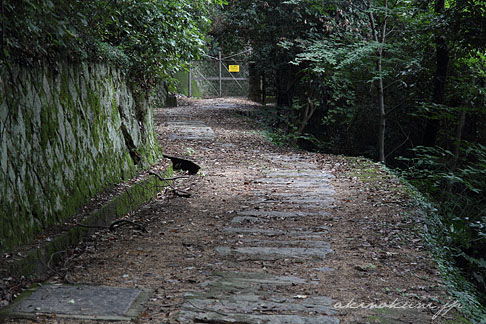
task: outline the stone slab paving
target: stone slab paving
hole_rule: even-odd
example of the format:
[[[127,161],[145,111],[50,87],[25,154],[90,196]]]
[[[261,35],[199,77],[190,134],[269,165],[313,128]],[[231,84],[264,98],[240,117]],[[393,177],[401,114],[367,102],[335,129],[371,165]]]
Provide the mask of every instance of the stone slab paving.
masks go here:
[[[216,105],[213,105],[219,109],[235,109],[239,107],[237,104],[223,103],[219,104],[214,104]]]
[[[276,218],[278,217],[272,218],[266,218],[250,216],[235,216],[231,221],[232,224],[249,224],[264,223],[268,223],[277,220],[287,219],[292,218],[290,217],[286,217]],[[294,219],[296,219],[299,217],[291,217]]]
[[[174,120],[172,121],[168,121],[166,122],[167,126],[173,128],[178,127],[182,128],[189,127],[207,127],[204,121],[196,120],[182,120],[176,121],[178,120]]]
[[[300,295],[288,296],[278,293],[278,287],[282,286],[316,284],[307,282],[303,279],[290,276],[277,276],[261,273],[226,272],[214,274],[211,281],[202,284],[206,291],[186,293],[184,303],[178,317],[179,323],[213,323],[258,324],[262,323],[283,324],[311,324],[315,323],[324,324],[338,324],[338,320],[331,316],[336,313],[332,308],[332,301],[326,296],[304,296]]]
[[[249,294],[228,295],[221,298],[216,298],[202,294],[186,294],[186,309],[179,318],[179,320],[224,320],[232,319],[241,323],[287,323],[291,324],[300,323],[338,323],[329,316],[322,316],[322,314],[335,314],[331,307],[331,300],[326,297],[311,297],[304,299],[300,299],[284,297],[277,295],[259,295]],[[320,314],[314,317],[307,315],[298,315],[301,314]]]
[[[202,283],[201,286],[212,292],[215,296],[222,293],[227,293],[245,291],[251,291],[260,288],[265,288],[270,291],[272,286],[278,286],[301,285],[307,284],[307,280],[294,276],[280,276],[264,273],[228,271],[226,272],[214,272],[209,280]]]
[[[297,178],[285,178],[285,176],[280,177],[272,177],[256,179],[254,182],[255,183],[271,184],[275,187],[287,186],[291,186],[295,188],[300,188],[304,189],[317,187],[320,188],[332,189],[329,186],[329,180],[325,178],[307,178],[303,177]]]
[[[335,200],[331,197],[322,198],[306,197],[280,199],[277,197],[270,197],[265,198],[261,198],[257,200],[252,200],[247,203],[254,205],[262,206],[263,209],[264,205],[277,204],[284,208],[294,208],[297,206],[301,209],[306,209],[314,207],[326,208],[330,207]]]
[[[93,319],[113,321],[122,320],[130,320],[136,318],[142,309],[142,305],[148,298],[151,292],[147,290],[99,286],[75,285],[44,285],[27,292],[28,296],[20,299],[9,306],[5,313],[9,317],[35,318],[36,316],[44,314],[59,317],[64,317],[84,319]]]
[[[228,233],[232,233],[252,235],[264,235],[269,237],[284,236],[290,236],[296,238],[321,238],[323,234],[322,230],[317,232],[307,231],[287,231],[271,229],[254,228],[242,227],[227,227],[221,231]]]
[[[310,169],[315,169],[315,167],[312,163],[308,163],[306,157],[298,154],[289,155],[269,154],[264,154],[263,157],[273,162],[280,162],[278,163],[287,162],[291,162],[294,167],[293,169],[302,169],[308,167],[312,168]]]
[[[230,226],[223,229],[221,233],[236,234],[228,236],[228,245],[215,247],[216,254],[224,265],[224,260],[255,261],[300,260],[307,263],[320,263],[315,271],[333,271],[331,267],[322,267],[328,254],[333,252],[331,246],[325,239],[328,228],[317,223],[314,228],[302,230],[286,230],[282,228],[287,222],[305,218],[323,218],[330,217],[327,210],[333,202],[334,191],[330,182],[332,176],[323,172],[297,155],[283,156],[279,155],[271,156],[264,156],[273,163],[281,165],[281,168],[274,168],[263,177],[252,181],[256,188],[251,192],[252,196],[247,203],[255,209],[240,209],[231,220],[231,224],[240,224],[238,228]],[[181,323],[290,324],[335,324],[339,322],[332,307],[332,302],[327,296],[313,296],[289,295],[288,291],[281,291],[283,285],[316,285],[320,283],[313,281],[309,282],[295,277],[279,277],[258,273],[228,272],[224,274],[213,275],[211,280],[201,285],[201,290],[187,293],[178,319]]]
[[[309,248],[318,248],[330,250],[330,245],[327,241],[309,240],[272,240],[250,239],[241,239],[240,242],[244,243],[248,243],[248,245],[267,246],[294,246]]]
[[[334,190],[330,183],[332,176],[319,170],[309,168],[305,162],[306,168],[301,169],[303,172],[295,171],[299,169],[300,162],[293,162],[293,168],[274,169],[264,178],[259,178],[253,182],[263,187],[266,189],[259,188],[254,191],[256,199],[249,201],[250,204],[259,206],[272,205],[278,205],[282,208],[316,209],[321,209],[328,208],[334,201]],[[242,221],[251,221],[248,219],[239,219]],[[264,190],[271,187],[271,190]]]
[[[236,214],[239,216],[235,216],[230,223],[236,224],[237,223],[257,223],[268,222],[276,219],[279,220],[291,218],[314,217],[324,217],[329,215],[325,212],[316,212],[294,211],[278,211],[256,210],[247,210],[245,211],[241,211]]]
[[[263,223],[268,222],[272,219],[269,218],[266,218],[250,216],[235,216],[231,221],[232,224],[254,223]]]
[[[323,313],[332,314],[336,313],[330,308],[331,300],[327,297],[320,296],[314,297],[305,297],[301,296],[289,297],[273,294],[259,295],[252,293],[233,295],[224,295],[219,297],[204,293],[189,293],[185,295],[186,300],[190,301],[188,308],[191,306],[196,310],[204,309],[213,312],[223,313],[227,312],[236,313],[247,313],[251,312],[264,313],[270,311],[275,312],[298,313],[312,313],[321,314]]]
[[[329,214],[326,212],[314,212],[292,211],[277,211],[255,210],[245,210],[237,212],[237,215],[242,216],[262,217],[271,218],[287,218],[296,217],[317,216],[326,216]]]
[[[179,318],[180,323],[203,323],[226,324],[295,324],[338,324],[340,320],[327,316],[317,316],[313,317],[309,316],[289,315],[267,315],[245,314],[222,314],[211,312],[198,312],[184,311]]]
[[[269,193],[265,191],[253,191],[253,194],[258,197],[266,198],[270,198],[279,199],[275,197],[289,197],[291,198],[296,197],[300,197],[303,195],[300,193],[295,191],[295,188],[290,188],[293,190],[286,190],[283,192],[275,192]],[[320,188],[316,191],[310,189],[305,192],[305,198],[312,198],[321,197],[328,200],[333,200],[332,195],[334,194],[334,190],[325,188],[322,189]]]
[[[333,175],[321,172],[322,171],[308,170],[301,170],[293,171],[295,170],[291,170],[287,171],[274,171],[266,173],[265,172],[265,177],[267,177],[263,179],[279,177],[294,178],[317,179],[323,180],[324,181],[335,178]]]
[[[192,120],[182,120],[180,121],[168,121],[166,126],[170,129],[171,133],[169,137],[170,140],[184,139],[185,140],[213,140],[215,137],[214,131],[209,127],[202,121]]]
[[[332,252],[332,250],[319,247],[320,248],[299,248],[277,247],[266,247],[262,246],[252,247],[245,246],[237,247],[221,247],[215,247],[215,251],[222,256],[241,256],[243,260],[247,258],[251,260],[255,260],[255,257],[261,260],[266,260],[289,259],[293,258],[304,259],[313,259],[324,260],[328,254]]]

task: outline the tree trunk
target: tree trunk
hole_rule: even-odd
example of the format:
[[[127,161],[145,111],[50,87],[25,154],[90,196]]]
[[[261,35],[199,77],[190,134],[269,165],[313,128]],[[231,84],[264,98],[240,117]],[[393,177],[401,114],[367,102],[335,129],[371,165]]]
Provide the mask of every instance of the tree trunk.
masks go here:
[[[291,82],[290,78],[292,77],[290,67],[288,64],[281,67],[277,72],[277,85],[276,83],[277,91],[276,95],[277,97],[277,106],[281,106],[290,107],[292,106],[292,96],[289,85]]]
[[[255,63],[249,63],[249,96],[248,94],[249,99],[255,102],[263,103],[262,102],[262,98],[261,79],[261,75],[260,71],[257,70]]]
[[[305,107],[300,124],[298,128],[297,133],[298,135],[302,135],[305,128],[312,117],[316,109],[315,105],[310,98],[307,98],[307,103]]]
[[[379,123],[378,146],[378,154],[379,152],[378,161],[385,163],[385,140],[386,118],[384,98],[384,93],[383,78],[380,76],[378,83],[378,87],[379,95],[378,99],[379,103],[379,114],[380,118]],[[378,72],[381,76],[382,70],[382,51],[380,51],[377,66]]]
[[[383,48],[379,48],[377,54],[378,55],[377,62],[378,84],[378,97],[379,119],[378,144],[378,161],[385,163],[385,142],[386,120],[386,116],[384,94],[384,89],[382,73],[383,65],[382,67],[383,55]],[[369,15],[372,32],[374,41],[383,45],[385,43],[386,27],[387,17],[386,12],[383,20],[383,24],[381,30],[381,37],[378,36],[378,32],[373,13],[371,11],[367,14]],[[385,0],[384,5],[385,9],[387,9],[387,0]],[[372,8],[371,7],[370,3],[368,3],[368,9]]]
[[[447,77],[449,58],[449,49],[444,35],[439,33],[436,37],[436,70],[434,79],[433,102],[440,105],[444,104],[445,100],[445,88]],[[434,146],[436,143],[441,121],[437,119],[428,119],[427,122],[422,142],[424,146]],[[435,12],[438,14],[442,14],[445,9],[445,0],[436,0],[435,5]]]

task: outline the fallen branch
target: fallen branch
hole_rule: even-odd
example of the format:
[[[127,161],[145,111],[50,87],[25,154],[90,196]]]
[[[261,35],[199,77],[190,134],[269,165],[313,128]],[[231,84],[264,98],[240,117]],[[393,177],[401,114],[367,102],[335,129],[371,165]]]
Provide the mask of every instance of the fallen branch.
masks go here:
[[[149,171],[149,174],[152,175],[156,176],[159,180],[164,181],[171,181],[184,178],[190,178],[187,176],[179,176],[171,178],[164,178],[162,177],[158,174],[152,171]]]
[[[174,194],[178,196],[178,197],[189,198],[191,197],[191,194],[189,192],[179,189],[172,187],[170,188],[172,189]]]
[[[109,227],[109,230],[112,231],[119,227],[123,226],[124,225],[129,224],[133,226],[146,233],[148,233],[148,232],[144,226],[140,224],[128,220],[122,219],[123,220],[118,220],[113,222]]]
[[[65,274],[60,273],[54,266],[51,266],[51,264],[55,255],[65,253],[67,253],[66,249],[61,251],[58,251],[54,253],[51,254],[49,259],[47,263],[44,263],[41,259],[40,261],[43,265],[47,267],[52,273],[56,274],[65,282],[69,284],[74,284],[67,278],[68,274],[68,271],[65,272]]]
[[[166,185],[169,186],[172,190],[174,194],[180,197],[188,198],[192,196],[191,195],[189,192],[179,189],[176,188],[171,184]],[[163,178],[158,174],[154,172],[150,171],[149,174],[156,176],[159,180],[164,181],[170,181],[179,179],[184,178],[190,178],[187,176],[179,176],[171,178]]]
[[[140,224],[128,220],[122,219],[123,220],[118,220],[113,222],[110,226],[96,225],[87,225],[76,222],[75,221],[74,225],[87,228],[102,229],[106,229],[112,231],[116,230],[119,227],[129,224],[138,229],[146,233],[148,232],[144,226]]]

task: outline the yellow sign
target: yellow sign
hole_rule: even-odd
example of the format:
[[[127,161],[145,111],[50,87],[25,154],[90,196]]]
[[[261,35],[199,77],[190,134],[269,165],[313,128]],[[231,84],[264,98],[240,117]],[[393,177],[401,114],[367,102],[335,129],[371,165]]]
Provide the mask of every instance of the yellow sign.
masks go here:
[[[229,65],[229,72],[239,72],[239,65]]]

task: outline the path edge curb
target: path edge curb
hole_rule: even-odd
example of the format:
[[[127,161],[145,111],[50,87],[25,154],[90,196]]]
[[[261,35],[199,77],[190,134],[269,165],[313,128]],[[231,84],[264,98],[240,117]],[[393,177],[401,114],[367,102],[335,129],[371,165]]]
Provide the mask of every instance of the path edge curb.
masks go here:
[[[47,263],[59,261],[61,258],[60,253],[72,246],[77,244],[84,238],[101,229],[73,225],[70,229],[53,238],[50,242],[47,242],[40,246],[34,247],[27,252],[25,256],[9,264],[7,268],[9,273],[40,281],[46,280],[53,273]],[[171,182],[170,180],[164,181],[155,176],[151,175],[145,179],[132,185],[119,194],[115,196],[87,216],[81,225],[94,226],[109,226],[113,220],[136,210],[155,197],[162,187],[168,186]],[[173,173],[172,166],[160,173],[161,178],[170,178]]]

